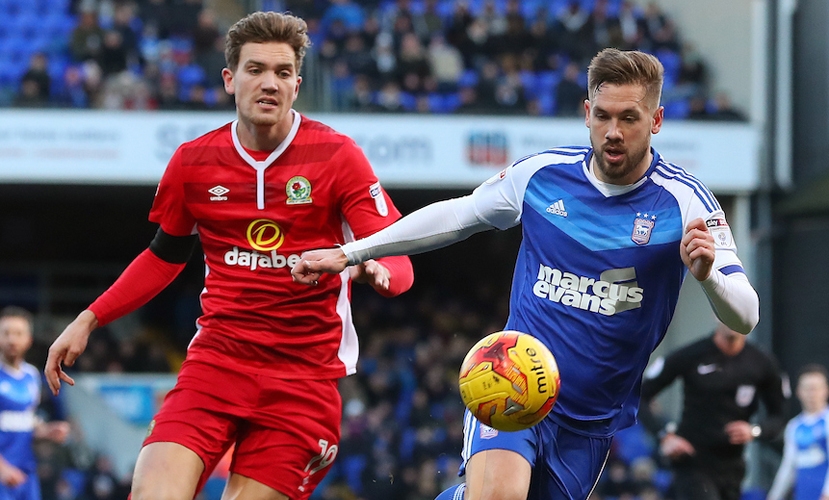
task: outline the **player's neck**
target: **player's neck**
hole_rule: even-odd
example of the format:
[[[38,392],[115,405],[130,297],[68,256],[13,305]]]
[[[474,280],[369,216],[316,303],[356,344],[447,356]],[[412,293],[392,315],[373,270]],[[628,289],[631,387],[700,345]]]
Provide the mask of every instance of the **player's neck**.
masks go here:
[[[595,152],[591,156],[589,164],[589,170],[595,179],[604,184],[614,186],[624,187],[634,185],[643,177],[650,167],[653,160],[653,155],[649,148],[646,155],[634,171],[626,175],[624,179],[608,179],[603,176],[600,169],[596,165],[596,159]]]
[[[286,115],[285,119],[275,125],[261,126],[252,123],[240,117],[237,126],[237,132],[240,143],[247,149],[257,151],[273,151],[286,139],[289,134],[293,124],[294,116],[294,112],[292,111]]]
[[[18,372],[21,368],[23,363],[23,358],[10,358],[3,354],[2,359],[2,364]]]
[[[807,416],[816,416],[822,413],[826,410],[829,405],[824,405],[817,408],[809,410],[804,408],[803,413]]]

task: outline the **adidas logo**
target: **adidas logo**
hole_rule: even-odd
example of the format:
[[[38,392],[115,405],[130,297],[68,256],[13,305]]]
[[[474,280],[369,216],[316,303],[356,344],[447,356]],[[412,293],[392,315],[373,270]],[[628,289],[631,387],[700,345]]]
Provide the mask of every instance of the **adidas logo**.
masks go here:
[[[563,200],[560,199],[549,206],[546,210],[546,212],[552,214],[564,217],[567,217],[568,214],[566,210],[564,205]]]

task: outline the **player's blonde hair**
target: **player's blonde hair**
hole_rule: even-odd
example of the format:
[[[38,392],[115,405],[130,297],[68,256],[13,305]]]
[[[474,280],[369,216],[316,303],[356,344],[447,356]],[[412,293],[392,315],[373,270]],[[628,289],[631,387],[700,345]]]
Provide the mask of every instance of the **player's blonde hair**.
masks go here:
[[[228,69],[235,71],[239,63],[241,47],[247,43],[283,42],[289,44],[294,50],[296,55],[295,68],[299,74],[307,48],[311,45],[306,22],[302,19],[291,14],[274,12],[254,12],[236,22],[228,31],[225,41],[225,57]]]
[[[654,56],[638,51],[623,51],[613,48],[608,48],[599,52],[592,60],[588,68],[588,98],[592,101],[603,84],[626,85],[631,84],[640,85],[645,88],[648,107],[654,110],[658,107],[661,97],[664,69],[660,61]]]

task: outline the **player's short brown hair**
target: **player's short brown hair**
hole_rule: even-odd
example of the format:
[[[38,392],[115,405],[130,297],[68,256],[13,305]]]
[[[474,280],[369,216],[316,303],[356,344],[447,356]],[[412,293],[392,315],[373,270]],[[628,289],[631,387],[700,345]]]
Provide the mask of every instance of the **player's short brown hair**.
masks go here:
[[[810,374],[817,374],[822,375],[829,383],[829,371],[827,371],[826,367],[820,364],[816,363],[809,363],[802,367],[799,371],[798,376],[798,380],[805,375]]]
[[[9,317],[18,317],[24,319],[28,323],[30,331],[33,329],[33,322],[34,318],[32,313],[26,309],[22,307],[11,305],[0,309],[0,320]]]
[[[588,98],[592,101],[602,84],[626,85],[631,84],[640,85],[645,88],[648,108],[656,109],[659,105],[662,89],[664,69],[660,61],[654,56],[638,51],[623,51],[613,48],[608,48],[599,52],[592,60],[588,68]]]
[[[297,74],[300,71],[307,47],[311,45],[306,22],[302,19],[291,14],[274,12],[254,12],[236,22],[228,31],[225,41],[225,57],[228,69],[235,71],[239,63],[240,52],[243,45],[249,43],[286,42],[294,49],[296,56],[295,64]]]

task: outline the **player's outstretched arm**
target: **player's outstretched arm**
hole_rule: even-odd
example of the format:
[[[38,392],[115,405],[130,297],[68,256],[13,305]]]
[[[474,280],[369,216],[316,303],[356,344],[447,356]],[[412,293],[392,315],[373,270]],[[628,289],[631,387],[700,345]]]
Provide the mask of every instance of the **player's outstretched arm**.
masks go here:
[[[98,325],[98,321],[94,313],[89,310],[83,310],[76,319],[69,324],[51,346],[49,350],[44,372],[50,389],[55,396],[59,393],[61,380],[73,386],[75,381],[63,371],[62,365],[72,366],[79,355],[84,352],[90,334]]]
[[[713,238],[702,218],[697,218],[689,223],[680,245],[680,256],[691,273],[700,283],[708,298],[715,313],[719,320],[734,331],[747,334],[755,327],[759,320],[759,297],[743,272],[726,275],[714,268],[716,253]]]
[[[137,309],[146,303],[169,285],[184,268],[195,243],[196,236],[173,237],[160,229],[149,248],[137,256],[110,287],[71,323],[66,328],[50,348],[47,363],[44,371],[50,388],[55,396],[59,392],[61,379],[73,386],[75,382],[63,371],[62,366],[72,366],[77,358],[85,349],[90,334],[96,327],[104,325]]]
[[[291,272],[294,281],[309,285],[317,285],[319,279],[323,273],[328,273],[337,274],[343,271],[348,265],[348,260],[341,247],[329,249],[323,249],[307,251],[302,253],[300,261],[293,267]]]
[[[475,210],[475,203],[471,195],[434,203],[418,210],[371,236],[349,243],[340,248],[309,251],[302,254],[301,260],[291,269],[294,280],[305,284],[314,285],[322,273],[338,273],[350,265],[356,265],[372,259],[383,257],[418,254],[443,247],[467,238],[473,234],[493,228],[478,217]]]

